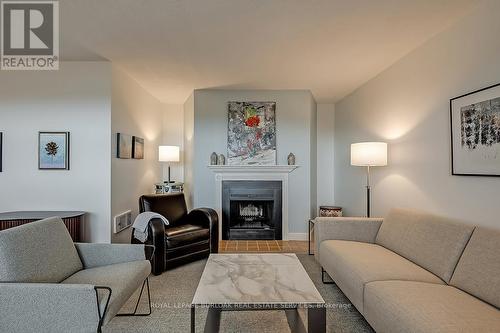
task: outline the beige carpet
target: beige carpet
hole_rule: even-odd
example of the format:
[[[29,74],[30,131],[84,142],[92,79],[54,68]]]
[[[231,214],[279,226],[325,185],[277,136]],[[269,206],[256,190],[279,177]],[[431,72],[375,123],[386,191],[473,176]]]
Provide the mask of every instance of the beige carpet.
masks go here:
[[[116,317],[102,330],[107,333],[132,332],[170,332],[174,333],[189,332],[190,328],[190,310],[189,306],[204,268],[205,260],[201,260],[166,272],[159,276],[152,276],[150,280],[151,296],[153,307],[153,313],[147,317]],[[321,282],[320,268],[312,256],[299,254],[298,257],[328,305],[327,312],[327,332],[362,332],[374,332],[368,324],[336,286],[331,284],[326,285]],[[222,312],[220,332],[271,332],[275,333],[290,332],[284,311],[254,311],[240,312]],[[203,332],[206,315],[206,310],[197,310],[196,322],[197,332]],[[135,295],[121,311],[129,311],[133,310],[138,293]],[[145,309],[146,303],[144,302],[140,305],[140,309]],[[301,316],[306,316],[301,312]]]

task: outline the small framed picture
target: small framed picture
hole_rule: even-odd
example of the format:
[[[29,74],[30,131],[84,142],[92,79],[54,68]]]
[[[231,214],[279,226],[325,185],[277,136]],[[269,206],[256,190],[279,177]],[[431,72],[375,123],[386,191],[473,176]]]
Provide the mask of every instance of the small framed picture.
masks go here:
[[[450,100],[451,140],[451,146],[452,174],[463,176],[500,176],[500,84],[492,86],[457,97]]]
[[[70,136],[70,132],[39,132],[39,170],[69,170]]]
[[[117,158],[125,159],[129,159],[132,158],[132,136],[130,135],[125,134],[121,133],[117,133]]]
[[[144,139],[136,136],[133,136],[132,141],[132,158],[137,159],[144,159]]]

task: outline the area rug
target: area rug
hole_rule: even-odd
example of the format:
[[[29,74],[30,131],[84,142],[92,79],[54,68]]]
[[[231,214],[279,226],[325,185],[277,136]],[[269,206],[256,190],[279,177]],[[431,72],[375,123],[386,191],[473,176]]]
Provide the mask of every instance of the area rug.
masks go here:
[[[151,276],[150,281],[151,299],[153,306],[152,315],[145,317],[116,317],[102,330],[106,333],[141,332],[167,332],[175,333],[190,332],[190,310],[189,306],[204,268],[206,260],[201,260],[174,269],[157,276]],[[327,332],[341,333],[354,332],[373,332],[369,325],[335,284],[322,284],[321,279],[321,271],[313,256],[298,253],[298,257],[327,304]],[[222,312],[220,332],[249,332],[271,332],[275,333],[290,332],[284,311],[240,311],[236,312]],[[197,310],[196,321],[196,332],[203,332],[207,310]],[[138,294],[136,293],[120,312],[127,312],[133,310]],[[146,309],[146,303],[142,301],[138,309]],[[300,316],[305,317],[305,311],[299,311]]]

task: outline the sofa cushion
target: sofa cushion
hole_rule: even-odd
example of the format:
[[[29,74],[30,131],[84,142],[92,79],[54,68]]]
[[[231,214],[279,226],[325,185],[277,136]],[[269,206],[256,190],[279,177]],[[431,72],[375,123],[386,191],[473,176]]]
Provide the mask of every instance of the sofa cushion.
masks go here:
[[[375,242],[395,252],[430,271],[438,276],[448,283],[459,259],[472,233],[474,227],[460,223],[455,220],[415,211],[399,209],[393,209],[384,220],[380,228]]]
[[[79,271],[61,282],[67,284],[88,284],[96,286],[103,286],[110,287],[112,291],[106,315],[104,319],[104,324],[116,315],[121,308],[133,294],[142,284],[149,275],[151,270],[151,266],[149,260],[138,260],[129,262],[91,268]],[[108,294],[106,291],[99,290],[99,297],[101,314],[105,307]]]
[[[321,243],[320,248],[320,262],[323,267],[360,312],[363,313],[363,292],[365,284],[372,281],[385,280],[410,280],[421,281],[439,284],[444,284],[443,281],[433,274],[393,252],[379,245],[359,242],[338,240],[326,240]]]
[[[57,283],[78,271],[82,269],[82,264],[70,235],[61,219],[57,217],[53,217],[12,228],[0,232],[0,282],[40,282]]]
[[[477,227],[474,231],[470,240],[464,251],[462,256],[458,263],[450,283],[455,286],[499,308],[500,306],[500,231],[482,227]]]
[[[500,311],[476,298],[452,286],[406,281],[378,281],[369,283],[365,287],[365,295],[364,316],[375,331],[389,333],[409,332],[418,333],[439,332],[443,333],[450,332],[468,332],[472,333],[481,332],[500,332]]]
[[[208,240],[210,236],[209,229],[198,225],[187,224],[183,224],[178,226],[167,228],[165,229],[167,248],[177,247],[201,241]]]

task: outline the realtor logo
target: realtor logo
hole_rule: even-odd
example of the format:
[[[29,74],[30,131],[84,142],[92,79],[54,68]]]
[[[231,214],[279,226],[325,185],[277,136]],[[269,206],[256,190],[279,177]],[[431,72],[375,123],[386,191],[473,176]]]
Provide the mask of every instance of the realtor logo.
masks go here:
[[[57,70],[59,65],[59,10],[58,1],[1,1],[1,70]]]

